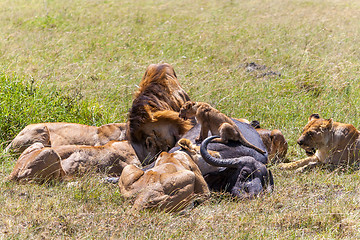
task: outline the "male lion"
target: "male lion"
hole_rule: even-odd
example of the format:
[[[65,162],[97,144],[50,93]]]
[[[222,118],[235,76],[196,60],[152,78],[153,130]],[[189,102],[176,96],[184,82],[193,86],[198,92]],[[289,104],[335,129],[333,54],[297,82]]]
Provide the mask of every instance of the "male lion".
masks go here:
[[[187,139],[180,139],[178,143],[181,149],[172,153],[164,152],[156,159],[154,167],[145,171],[133,165],[129,165],[124,168],[119,180],[119,184],[120,192],[126,197],[131,197],[135,198],[133,210],[150,209],[158,209],[166,211],[177,211],[182,209],[188,205],[195,197],[208,197],[210,193],[207,185],[197,165],[198,159],[200,157],[199,150]]]
[[[331,119],[323,119],[317,114],[312,114],[309,118],[309,120],[297,142],[306,152],[309,157],[294,162],[281,164],[280,168],[289,170],[296,169],[301,172],[306,167],[311,165],[312,166],[319,164],[330,164],[334,165],[343,164],[351,164],[359,160],[360,156],[360,147],[359,132],[353,125],[335,122]]]
[[[191,128],[191,123],[178,117],[178,112],[183,103],[189,100],[189,97],[181,87],[172,65],[166,64],[151,64],[147,69],[141,81],[139,89],[135,94],[135,98],[129,111],[127,135],[132,145],[140,160],[146,164],[150,163],[153,157],[163,151],[167,151],[174,146],[181,136]]]
[[[13,170],[8,179],[19,181],[34,181],[41,182],[54,179],[60,180],[66,178],[82,175],[91,171],[98,171],[119,176],[126,165],[130,164],[141,165],[134,151],[128,141],[111,141],[102,146],[68,145],[50,147],[46,147],[41,143],[35,143],[25,150],[19,157]]]
[[[187,119],[192,117],[196,117],[196,119],[201,125],[200,136],[196,139],[200,142],[207,138],[209,130],[213,135],[220,135],[221,140],[217,142],[228,143],[228,140],[237,141],[241,142],[242,144],[255,150],[263,154],[266,152],[247,141],[236,124],[227,116],[211,106],[207,103],[203,102],[195,102],[189,101],[184,104],[180,110],[179,116],[182,118]]]
[[[44,123],[31,124],[25,127],[12,141],[6,148],[5,151],[11,150],[16,153],[21,153],[28,147],[34,143],[38,142],[48,147],[52,146],[71,145],[87,145],[94,146],[103,145],[112,140],[125,140],[126,124],[124,123],[114,123],[103,125],[99,127],[74,123],[56,122],[50,122]]]

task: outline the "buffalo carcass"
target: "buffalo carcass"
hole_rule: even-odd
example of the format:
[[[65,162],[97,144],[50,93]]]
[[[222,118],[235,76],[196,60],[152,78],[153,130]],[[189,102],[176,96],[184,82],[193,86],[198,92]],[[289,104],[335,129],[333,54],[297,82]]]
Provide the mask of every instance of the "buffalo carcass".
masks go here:
[[[234,158],[215,158],[210,155],[206,149],[209,142],[213,139],[219,136],[211,136],[203,141],[200,148],[202,157],[206,162],[214,166],[221,167],[225,167],[225,169],[207,174],[204,177],[210,189],[217,191],[226,191],[237,197],[244,198],[252,198],[264,191],[272,191],[274,184],[273,177],[271,171],[266,168],[265,164],[261,163],[250,156],[245,156]]]
[[[209,186],[210,189],[217,191],[225,191],[229,192],[235,196],[242,198],[251,198],[263,191],[267,191],[272,190],[274,183],[272,173],[266,168],[267,158],[267,154],[263,155],[251,148],[246,147],[238,142],[229,142],[228,144],[216,143],[210,143],[212,139],[219,137],[217,136],[211,136],[202,142],[201,147],[201,154],[204,161],[211,165],[218,167],[217,171],[207,173],[204,177]],[[246,123],[244,123],[234,120],[242,132],[245,138],[251,143],[263,150],[267,151],[259,135],[253,127]],[[195,141],[195,139],[198,135],[201,127],[197,125],[182,137]],[[221,160],[213,157],[208,154],[207,149],[219,152],[221,156]]]
[[[263,155],[251,148],[246,147],[237,142],[230,141],[226,144],[218,143],[208,143],[217,136],[213,136],[204,140],[201,147],[204,156],[198,161],[198,167],[204,176],[209,188],[216,191],[220,191],[224,190],[229,192],[238,197],[251,198],[263,191],[271,190],[274,184],[271,172],[266,169],[267,158],[267,154]],[[248,124],[234,120],[242,132],[244,136],[249,142],[266,151],[266,149],[259,135],[254,128]],[[200,131],[200,124],[197,124],[182,137],[187,138],[194,142]],[[207,146],[209,150],[217,151],[221,155],[222,159],[214,159],[208,157]],[[107,178],[108,182],[117,183],[120,178]],[[142,169],[145,171],[154,167],[154,162]],[[174,147],[168,153],[172,153],[180,149],[180,147]]]
[[[245,156],[250,156],[263,164],[267,164],[268,160],[268,156],[266,148],[259,135],[255,129],[249,124],[239,121],[235,119],[232,119],[240,129],[244,137],[252,144],[265,151],[267,153],[262,154],[251,148],[247,147],[243,145],[239,142],[231,141],[230,140],[228,144],[212,143],[209,144],[209,150],[218,151],[223,158],[235,158]],[[196,124],[195,126],[182,136],[182,138],[186,138],[190,140],[194,143],[200,132],[200,128],[201,128],[200,124]]]

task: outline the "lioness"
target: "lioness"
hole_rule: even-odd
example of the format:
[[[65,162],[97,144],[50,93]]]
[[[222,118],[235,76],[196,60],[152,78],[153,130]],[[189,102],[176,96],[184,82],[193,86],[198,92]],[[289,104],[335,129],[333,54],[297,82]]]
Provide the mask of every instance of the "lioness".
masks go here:
[[[133,149],[128,141],[111,141],[102,146],[68,145],[52,147],[46,147],[41,143],[35,143],[25,150],[20,156],[13,170],[8,179],[19,181],[36,181],[40,182],[53,179],[61,179],[82,175],[90,171],[98,171],[119,176],[126,165],[131,164],[140,166],[140,163]]]
[[[103,145],[112,140],[125,140],[126,127],[126,123],[114,123],[103,125],[99,127],[73,123],[57,122],[51,123],[47,123],[31,124],[25,127],[12,141],[5,149],[6,152],[11,150],[16,153],[21,153],[29,146],[36,142],[42,143],[45,147],[65,145],[87,145],[94,146]]]
[[[290,163],[284,163],[278,166],[283,169],[296,169],[300,171],[305,167],[309,165],[326,164],[331,164],[335,165],[340,164],[352,164],[360,159],[360,153],[359,132],[353,125],[335,122],[331,119],[323,119],[317,114],[312,114],[309,118],[309,120],[297,142],[306,152],[310,157]]]
[[[219,135],[221,139],[219,142],[227,143],[229,140],[242,142],[241,143],[246,146],[254,149],[260,153],[265,154],[265,151],[255,146],[246,140],[237,126],[229,117],[219,111],[208,104],[204,102],[197,102],[187,101],[181,108],[179,113],[179,117],[186,119],[193,117],[201,124],[201,128],[199,137],[195,140],[202,142],[205,138],[207,138],[209,130],[211,131],[212,135]]]
[[[133,208],[135,210],[154,208],[167,211],[177,211],[182,209],[188,205],[196,196],[208,197],[210,193],[207,185],[196,163],[200,155],[198,149],[187,139],[180,139],[178,143],[181,149],[172,153],[162,152],[155,162],[154,167],[145,171],[133,165],[129,165],[124,168],[119,180],[119,184],[120,192],[126,197],[135,197]]]

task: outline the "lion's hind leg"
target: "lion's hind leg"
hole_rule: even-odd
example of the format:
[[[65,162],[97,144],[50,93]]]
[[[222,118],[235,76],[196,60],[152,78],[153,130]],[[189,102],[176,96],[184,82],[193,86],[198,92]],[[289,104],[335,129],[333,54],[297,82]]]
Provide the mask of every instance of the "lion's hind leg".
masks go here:
[[[42,182],[55,179],[60,180],[64,177],[64,173],[61,166],[60,157],[54,149],[50,148],[44,148],[41,143],[36,143],[28,148],[34,147],[34,149],[29,151],[25,150],[26,154],[21,155],[18,160],[8,180],[21,181],[31,181]]]
[[[213,143],[228,143],[229,140],[236,141],[240,140],[239,139],[238,134],[235,128],[230,124],[225,122],[221,124],[218,130],[218,134],[220,137],[212,140]],[[211,133],[214,135],[215,135],[213,132]]]
[[[252,144],[243,136],[239,128],[228,123],[223,123],[219,128],[220,137],[223,141],[225,143],[229,142],[227,141],[229,140],[238,141],[244,145],[245,146],[253,149],[262,154],[265,154],[266,152]]]
[[[195,176],[193,172],[185,170],[185,171],[176,172],[174,173],[162,174],[160,182],[153,183],[143,190],[138,196],[133,206],[134,210],[139,210],[147,208],[154,209],[158,209],[163,210],[167,212],[174,211],[179,211],[185,207],[191,202],[194,191]]]
[[[168,174],[165,181],[162,184],[164,188],[164,191],[169,197],[166,202],[165,207],[165,211],[176,211],[180,210],[184,208],[193,200],[194,196],[195,185],[196,177],[193,171],[183,170],[185,171],[181,171],[174,173]]]
[[[136,194],[139,190],[138,191],[139,186],[136,185],[137,182],[141,182],[141,180],[144,174],[143,170],[134,165],[127,165],[123,170],[121,175],[118,181],[118,185],[120,189],[121,194],[128,198],[131,197]]]

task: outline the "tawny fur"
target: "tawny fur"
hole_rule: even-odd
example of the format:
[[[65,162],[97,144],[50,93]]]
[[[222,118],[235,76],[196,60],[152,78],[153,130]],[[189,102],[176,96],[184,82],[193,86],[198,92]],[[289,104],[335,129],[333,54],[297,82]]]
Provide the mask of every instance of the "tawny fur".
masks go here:
[[[250,121],[244,118],[233,118],[236,120],[240,122],[241,122],[245,123],[250,124]]]
[[[129,110],[127,134],[141,161],[149,155],[149,158],[153,157],[161,151],[165,151],[174,146],[183,134],[191,128],[190,122],[179,118],[178,113],[182,104],[190,99],[186,92],[182,89],[172,66],[165,63],[163,64],[153,64],[149,65],[140,83],[139,89],[135,94],[131,109]]]
[[[173,111],[165,110],[163,111],[159,111],[150,114],[151,118],[151,122],[146,123],[146,128],[144,128],[143,133],[146,133],[148,137],[145,138],[145,144],[147,151],[153,154],[163,151],[167,151],[174,147],[178,139],[192,127],[189,121],[186,121],[178,117],[178,113]]]
[[[277,129],[271,130],[261,128],[260,123],[257,121],[252,121],[251,124],[259,134],[268,152],[269,153],[268,158],[272,163],[283,162],[284,162],[288,148],[288,144],[284,136],[281,131]]]
[[[57,152],[50,148],[45,148],[42,143],[34,143],[23,152],[18,159],[14,167],[12,172],[8,178],[8,180],[19,181],[23,182],[26,181],[30,181],[43,182],[51,180],[62,180],[65,174],[62,169],[60,161],[60,157]]]
[[[179,114],[180,117],[185,119],[190,118],[195,116],[197,121],[201,124],[201,128],[199,138],[198,136],[197,141],[203,141],[208,135],[209,130],[212,135],[219,135],[221,139],[219,142],[227,143],[229,140],[242,142],[241,143],[246,146],[252,148],[261,153],[264,154],[265,152],[259,148],[248,142],[242,134],[240,130],[232,120],[227,116],[219,111],[208,104],[203,102],[195,102],[187,101],[182,107]]]
[[[126,130],[126,123],[114,123],[103,125],[99,127],[73,123],[57,122],[52,123],[47,123],[31,124],[25,127],[12,141],[6,148],[5,151],[11,150],[16,153],[20,153],[35,142],[40,142],[46,147],[66,145],[85,145],[96,146],[103,145],[112,140],[125,140]]]
[[[138,210],[152,208],[167,211],[178,211],[184,208],[195,198],[207,198],[210,192],[206,183],[197,164],[200,154],[196,147],[187,139],[182,139],[178,142],[181,149],[173,153],[162,152],[155,162],[154,167],[145,171],[135,166],[131,165],[125,167],[119,181],[120,192],[127,198],[134,198],[134,204],[133,209]]]
[[[8,179],[19,181],[36,181],[40,182],[54,179],[59,180],[76,176],[80,176],[93,171],[98,171],[117,176],[120,175],[124,167],[130,164],[141,165],[133,149],[128,141],[111,141],[102,146],[67,145],[52,147],[46,147],[41,143],[35,143],[25,150],[18,159],[13,170]]]
[[[309,155],[313,154],[312,156],[290,163],[284,163],[278,166],[282,169],[291,170],[296,169],[300,171],[306,167],[311,165],[312,166],[319,164],[346,165],[352,164],[360,160],[360,138],[359,140],[360,132],[352,125],[343,123],[335,122],[331,119],[323,119],[317,114],[312,114],[309,118],[309,120],[297,142]]]

